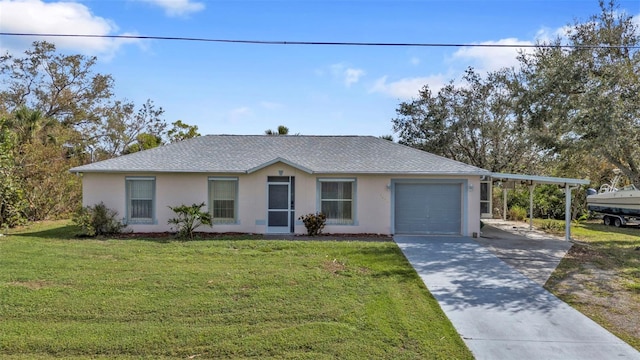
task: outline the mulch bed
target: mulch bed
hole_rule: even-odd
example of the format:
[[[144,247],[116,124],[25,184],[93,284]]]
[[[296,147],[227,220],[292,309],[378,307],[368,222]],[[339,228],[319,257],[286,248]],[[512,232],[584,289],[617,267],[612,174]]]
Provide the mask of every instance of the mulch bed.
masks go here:
[[[392,237],[388,235],[363,233],[359,234],[322,234],[315,236],[309,236],[305,234],[261,234],[239,233],[221,233],[195,232],[193,240],[241,240],[245,239],[254,240],[282,240],[305,241],[357,241],[386,242],[393,241]],[[111,236],[111,238],[124,239],[153,239],[170,241],[171,240],[177,240],[175,233],[167,232],[160,232],[138,233],[129,232]]]

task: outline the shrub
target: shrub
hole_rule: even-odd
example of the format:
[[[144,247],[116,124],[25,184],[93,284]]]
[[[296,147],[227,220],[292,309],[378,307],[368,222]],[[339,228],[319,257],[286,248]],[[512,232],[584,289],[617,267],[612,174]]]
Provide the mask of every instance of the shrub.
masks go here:
[[[82,235],[88,236],[111,235],[121,233],[126,226],[119,220],[117,211],[107,208],[105,204],[102,202],[93,206],[82,207],[75,212],[72,219],[74,224],[80,227],[82,231]]]
[[[300,221],[301,219],[307,230],[307,234],[310,236],[315,236],[321,234],[322,230],[325,226],[326,220],[326,215],[320,212],[314,214],[312,213],[298,217]]]
[[[579,224],[582,224],[591,219],[591,214],[588,212],[582,214],[576,218],[575,222]]]
[[[510,220],[519,221],[524,221],[527,217],[527,210],[524,208],[520,206],[512,206],[509,210],[508,214]]]
[[[177,238],[187,239],[193,239],[195,229],[202,225],[212,225],[212,217],[210,213],[201,211],[201,208],[205,206],[204,201],[200,204],[193,204],[189,206],[185,205],[182,205],[174,207],[169,206],[169,208],[175,212],[177,216],[176,218],[172,218],[168,220],[168,224],[172,224],[175,225]]]
[[[560,233],[564,232],[564,224],[560,222],[551,220],[546,220],[540,225],[540,229],[546,232],[553,233]]]
[[[0,183],[0,229],[11,228],[16,226],[25,224],[27,220],[24,214],[24,211],[27,207],[27,203],[24,198],[22,189],[19,188],[12,183],[12,179],[3,179],[4,183]]]

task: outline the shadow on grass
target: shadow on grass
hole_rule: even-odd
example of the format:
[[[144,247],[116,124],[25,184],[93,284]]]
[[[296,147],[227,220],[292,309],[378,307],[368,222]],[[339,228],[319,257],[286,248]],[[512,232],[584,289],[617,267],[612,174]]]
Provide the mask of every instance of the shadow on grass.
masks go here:
[[[600,233],[604,233],[622,235],[640,236],[640,225],[627,225],[619,228],[612,226],[608,226],[601,223],[581,223],[577,227],[587,230]]]
[[[19,237],[33,237],[47,239],[56,239],[60,240],[79,239],[78,235],[81,231],[77,226],[73,225],[67,225],[41,230],[27,230],[19,232],[11,233],[8,235]]]
[[[363,257],[376,263],[367,263],[363,264],[372,270],[371,276],[375,278],[397,278],[399,282],[414,281],[419,280],[419,276],[405,256],[400,248],[395,244],[387,246],[374,246],[358,247],[342,250],[340,255],[348,259],[359,258]]]

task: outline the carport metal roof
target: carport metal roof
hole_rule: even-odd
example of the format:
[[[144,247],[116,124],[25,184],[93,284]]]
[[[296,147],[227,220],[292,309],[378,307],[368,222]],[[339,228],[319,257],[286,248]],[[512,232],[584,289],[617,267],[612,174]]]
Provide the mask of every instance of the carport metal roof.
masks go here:
[[[504,182],[510,182],[519,183],[530,185],[531,183],[536,184],[548,184],[561,185],[565,186],[568,185],[573,187],[583,185],[587,185],[591,182],[589,180],[569,178],[553,177],[529,175],[516,174],[500,173],[493,173],[492,176],[493,182],[499,181]]]
[[[581,186],[590,184],[590,180],[582,179],[551,177],[531,175],[500,173],[492,173],[492,182],[500,182],[514,186],[518,183],[529,186],[530,194],[529,212],[530,224],[530,229],[532,229],[533,201],[533,191],[536,184],[549,184],[561,186],[565,187],[565,240],[569,241],[571,237],[570,229],[571,219],[571,190]],[[503,216],[506,217],[506,202],[507,188],[511,186],[503,187],[504,207],[504,211]]]

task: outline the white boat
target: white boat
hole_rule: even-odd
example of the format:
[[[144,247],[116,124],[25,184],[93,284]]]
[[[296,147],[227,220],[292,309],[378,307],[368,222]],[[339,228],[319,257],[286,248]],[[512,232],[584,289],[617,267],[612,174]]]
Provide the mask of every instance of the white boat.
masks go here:
[[[640,191],[633,185],[627,185],[620,189],[617,186],[621,176],[618,172],[610,184],[605,184],[600,187],[599,191],[592,189],[588,189],[587,204],[589,210],[601,213],[621,216],[640,217]]]

